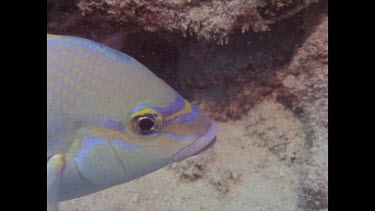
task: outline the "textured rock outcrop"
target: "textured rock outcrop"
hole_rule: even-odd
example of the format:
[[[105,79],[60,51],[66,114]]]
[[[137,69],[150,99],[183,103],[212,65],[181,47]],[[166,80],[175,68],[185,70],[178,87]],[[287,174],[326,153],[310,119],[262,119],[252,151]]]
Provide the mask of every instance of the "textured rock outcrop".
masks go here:
[[[240,31],[245,32],[249,30],[256,32],[261,32],[269,30],[270,25],[292,16],[308,6],[314,0],[233,0],[229,1],[225,0],[176,0],[166,1],[158,0],[154,1],[144,0],[79,0],[76,4],[82,15],[87,16],[93,15],[102,17],[102,23],[106,20],[124,24],[135,23],[147,31],[165,31],[179,34],[185,36],[191,35],[199,39],[214,40],[222,44],[227,42],[229,34],[236,31]],[[55,0],[51,0],[47,2],[56,2],[57,5],[64,5],[61,1]],[[67,4],[72,1],[67,1]]]

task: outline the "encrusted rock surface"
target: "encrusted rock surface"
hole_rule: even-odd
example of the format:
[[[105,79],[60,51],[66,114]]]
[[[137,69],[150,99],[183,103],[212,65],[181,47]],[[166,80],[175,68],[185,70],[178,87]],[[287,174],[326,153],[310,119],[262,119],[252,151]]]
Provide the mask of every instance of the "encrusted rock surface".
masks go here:
[[[233,32],[238,31],[245,32],[249,30],[256,32],[261,32],[269,30],[269,26],[293,15],[305,8],[311,3],[316,1],[310,0],[233,0],[229,1],[225,0],[174,0],[168,1],[158,0],[154,1],[144,0],[78,0],[76,4],[81,14],[85,16],[97,16],[96,21],[99,21],[98,25],[106,20],[123,24],[134,23],[140,26],[147,31],[164,31],[176,33],[185,36],[191,35],[199,39],[214,40],[222,44],[228,41],[228,35]],[[50,0],[49,3],[56,2],[57,6],[63,6],[64,2],[56,0]],[[71,2],[73,1],[67,1],[66,5]]]

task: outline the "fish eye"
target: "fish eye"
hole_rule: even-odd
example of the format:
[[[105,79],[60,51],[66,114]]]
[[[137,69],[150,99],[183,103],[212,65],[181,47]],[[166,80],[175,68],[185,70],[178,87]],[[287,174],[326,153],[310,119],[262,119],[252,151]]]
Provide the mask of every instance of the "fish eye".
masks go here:
[[[133,121],[133,130],[134,128],[136,132],[142,135],[149,135],[154,133],[158,129],[158,125],[154,116],[155,115],[149,114],[144,114],[146,115],[141,115],[134,118]]]
[[[150,112],[150,109],[148,109],[143,111],[141,110],[137,112],[132,116],[131,121],[132,128],[135,133],[145,136],[152,135],[159,131],[162,125],[161,115],[156,112]]]

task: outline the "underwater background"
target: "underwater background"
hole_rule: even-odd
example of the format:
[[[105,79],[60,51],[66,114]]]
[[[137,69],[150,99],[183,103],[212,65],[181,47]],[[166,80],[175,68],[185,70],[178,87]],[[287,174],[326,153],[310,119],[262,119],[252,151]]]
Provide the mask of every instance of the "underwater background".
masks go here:
[[[121,0],[47,0],[47,33],[83,37],[106,44],[132,56],[165,81],[187,99],[210,115],[217,123],[219,129],[215,145],[201,154],[171,165],[133,181],[83,197],[61,202],[60,207],[64,210],[328,210],[328,1],[294,0],[173,0],[169,1]]]

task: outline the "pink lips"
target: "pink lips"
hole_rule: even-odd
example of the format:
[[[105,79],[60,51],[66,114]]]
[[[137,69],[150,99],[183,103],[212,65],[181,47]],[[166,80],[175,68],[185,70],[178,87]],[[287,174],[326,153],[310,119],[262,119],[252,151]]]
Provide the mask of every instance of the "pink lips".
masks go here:
[[[205,149],[208,148],[207,146],[211,145],[215,140],[216,135],[217,131],[217,127],[215,122],[211,121],[211,125],[207,133],[200,137],[195,141],[189,145],[177,152],[172,158],[175,162],[181,161],[186,158],[194,155],[198,154]]]

